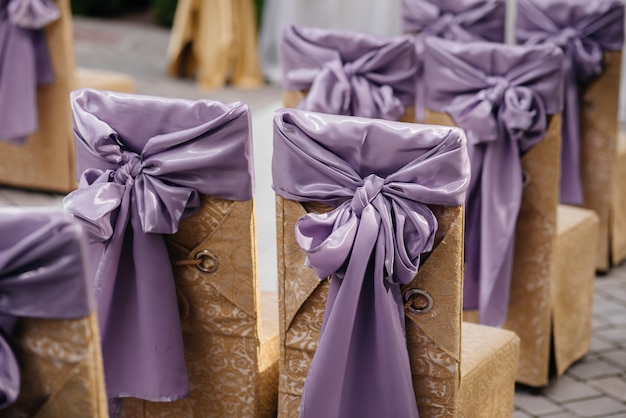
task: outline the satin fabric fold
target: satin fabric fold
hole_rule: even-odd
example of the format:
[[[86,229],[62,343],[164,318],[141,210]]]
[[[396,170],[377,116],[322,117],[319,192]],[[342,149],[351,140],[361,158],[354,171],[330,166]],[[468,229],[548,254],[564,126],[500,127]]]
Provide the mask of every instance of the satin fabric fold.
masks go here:
[[[306,379],[301,404],[301,417],[395,416],[418,417],[404,330],[404,317],[400,286],[411,282],[417,272],[421,253],[431,250],[438,222],[427,204],[454,206],[463,203],[469,180],[469,167],[464,133],[458,128],[427,126],[353,117],[349,118],[295,110],[278,110],[274,120],[273,188],[280,196],[300,202],[321,202],[335,207],[331,212],[324,214],[309,213],[296,223],[296,239],[306,254],[306,262],[322,280],[330,276],[330,286],[319,343]]]
[[[307,97],[299,104],[298,109],[343,115],[397,120],[401,118],[407,106],[412,106],[415,99],[414,91],[416,58],[412,40],[405,36],[385,39],[354,32],[304,27],[292,25],[285,29],[282,42],[283,88],[287,90],[295,90],[308,91]]]
[[[11,335],[15,323],[19,317],[58,319],[71,319],[87,316],[94,308],[92,289],[87,280],[85,261],[86,257],[83,230],[69,215],[60,210],[0,207],[0,410],[12,405],[19,395],[20,383],[20,368],[16,358],[5,336]]]
[[[425,75],[428,80],[427,108],[449,114],[458,126],[466,130],[472,174],[466,208],[464,302],[464,309],[478,309],[481,323],[494,326],[501,326],[506,318],[512,270],[515,227],[521,202],[523,178],[520,156],[545,136],[548,115],[559,113],[562,107],[562,52],[553,45],[528,47],[481,42],[461,43],[430,37],[426,40],[425,61]]]
[[[424,42],[427,37],[433,36],[462,42],[479,41],[503,42],[505,35],[505,23],[506,3],[502,0],[402,0],[402,28],[404,33],[414,34],[417,58],[416,77],[416,120],[419,122],[423,121],[424,115],[425,83],[423,66]]]
[[[248,200],[252,197],[253,177],[250,117],[247,106],[241,103],[225,104],[207,100],[193,101],[124,94],[85,89],[72,92],[77,169],[80,179],[80,187],[64,199],[65,208],[84,223],[89,236],[102,341],[107,392],[110,399],[129,396],[155,401],[171,401],[187,396],[189,389],[174,279],[163,235],[177,232],[179,221],[193,213],[200,205],[199,195],[204,194],[231,200]],[[113,413],[117,406],[112,401]]]
[[[560,201],[564,203],[582,205],[584,200],[580,169],[580,108],[582,89],[591,79],[602,73],[603,50],[619,50],[623,47],[624,29],[624,4],[620,0],[518,0],[518,16],[516,26],[516,37],[519,42],[529,44],[554,43],[564,51],[564,79],[565,85],[562,134]]]
[[[37,130],[37,85],[51,83],[54,79],[54,74],[48,51],[47,41],[42,28],[60,17],[60,13],[53,0],[0,0],[0,140],[22,146],[29,135]]]

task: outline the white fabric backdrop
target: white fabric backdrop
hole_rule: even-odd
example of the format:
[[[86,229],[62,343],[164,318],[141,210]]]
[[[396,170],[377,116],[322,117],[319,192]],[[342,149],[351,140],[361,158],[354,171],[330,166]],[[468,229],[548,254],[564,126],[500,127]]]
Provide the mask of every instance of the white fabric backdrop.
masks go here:
[[[279,83],[281,78],[280,57],[280,45],[283,29],[289,24],[293,23],[317,27],[350,30],[381,36],[392,36],[401,34],[401,0],[266,0],[261,24],[259,42],[259,55],[264,74],[271,82]]]

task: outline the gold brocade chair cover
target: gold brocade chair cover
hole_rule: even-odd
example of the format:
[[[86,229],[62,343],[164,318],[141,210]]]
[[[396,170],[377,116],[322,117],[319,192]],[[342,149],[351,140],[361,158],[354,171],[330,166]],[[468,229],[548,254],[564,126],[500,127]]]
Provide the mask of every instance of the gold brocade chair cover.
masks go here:
[[[61,15],[59,19],[48,25],[45,30],[51,60],[54,71],[54,83],[40,86],[37,91],[38,130],[29,137],[25,145],[18,146],[0,141],[0,183],[15,187],[65,193],[76,188],[69,95],[72,90],[82,87],[90,87],[115,91],[130,92],[134,91],[134,81],[129,77],[118,73],[84,68],[75,68],[71,14],[69,0],[56,0]]]
[[[622,131],[618,133],[616,166],[613,174],[614,178],[613,183],[613,197],[611,202],[610,229],[609,233],[610,237],[610,253],[612,266],[616,266],[626,259],[626,209],[626,184],[624,184],[626,177],[626,133]]]
[[[19,364],[21,378],[19,395],[14,404],[0,411],[1,418],[109,418],[108,414],[97,315],[95,309],[86,316],[65,315],[73,319],[56,319],[36,317],[19,317],[11,334],[7,339]],[[82,276],[85,283],[90,283],[85,276],[83,233],[73,224],[71,217],[59,210],[25,208],[13,209],[4,208],[0,216],[4,217],[13,210],[19,213],[11,237],[17,236],[14,249],[18,247],[28,252],[11,259],[8,267],[14,270],[0,272],[4,278],[19,274],[18,280],[30,276],[41,283],[32,290],[36,294],[33,300],[59,299],[59,286],[52,286],[51,280],[68,281],[59,276]],[[74,306],[84,305],[88,296],[75,280],[62,291],[71,292]],[[21,235],[19,222],[31,225],[45,225],[28,234]],[[39,272],[24,270],[20,257],[36,265]],[[57,243],[46,243],[46,239],[37,241],[32,239],[37,234],[45,234],[47,238],[53,235]],[[2,368],[6,367],[7,357],[2,357]],[[12,292],[10,287],[8,293],[2,293],[3,299]],[[57,245],[63,248],[43,249]],[[91,287],[87,285],[85,290],[92,291]]]
[[[626,204],[619,196],[626,188],[626,179],[620,172],[626,164],[626,149],[620,145],[618,134],[619,127],[618,114],[622,51],[605,51],[603,55],[602,74],[587,84],[583,90],[580,116],[581,132],[581,173],[584,196],[584,207],[597,213],[600,221],[596,255],[596,270],[604,272],[626,259]]]
[[[201,88],[216,89],[223,87],[229,80],[234,87],[252,88],[261,86],[264,82],[257,55],[256,34],[256,25],[253,2],[249,0],[179,0],[177,7],[166,58],[168,74],[172,76],[195,76],[198,84]]]
[[[560,149],[560,115],[554,115],[550,122],[545,138],[523,156],[522,165],[526,179],[515,234],[515,249],[508,315],[503,328],[514,331],[520,338],[520,361],[516,381],[533,386],[544,386],[549,384],[551,355],[555,357],[558,377],[562,375],[569,365],[587,353],[591,342],[591,326],[594,274],[592,253],[587,250],[594,239],[598,224],[597,216],[591,211],[558,204],[558,184]],[[426,121],[433,124],[456,126],[448,114],[426,110]],[[478,311],[465,311],[465,320],[478,323]]]
[[[519,348],[519,339],[513,332],[485,326],[462,322],[463,243],[464,239],[464,206],[451,207],[428,205],[436,216],[438,224],[433,250],[423,257],[418,273],[410,284],[403,287],[406,334],[414,390],[420,417],[504,417],[512,415],[515,376],[517,371]],[[322,213],[333,208],[318,202],[302,203],[276,195],[276,206],[280,339],[279,417],[298,417],[303,389],[308,370],[318,345],[329,286],[328,280],[320,280],[312,269],[305,266],[305,253],[298,244],[294,232],[297,220],[309,212]]]
[[[272,292],[260,292],[257,275],[254,201],[239,202],[204,196],[200,211],[180,223],[178,232],[166,240],[175,276],[187,366],[190,384],[190,396],[184,399],[172,402],[150,402],[135,398],[123,399],[120,416],[129,418],[142,417],[247,417],[270,418],[276,416],[276,394],[278,382],[278,317],[276,294]]]

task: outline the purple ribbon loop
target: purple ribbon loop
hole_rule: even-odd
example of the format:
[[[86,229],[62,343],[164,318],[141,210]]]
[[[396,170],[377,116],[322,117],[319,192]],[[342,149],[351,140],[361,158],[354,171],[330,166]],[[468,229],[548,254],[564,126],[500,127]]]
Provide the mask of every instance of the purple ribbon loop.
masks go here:
[[[37,85],[54,82],[54,73],[49,55],[46,37],[42,29],[45,25],[58,18],[60,14],[53,0],[0,0],[0,110],[0,140],[17,145],[23,145],[31,134],[37,130],[38,121],[37,110]]]
[[[519,41],[529,44],[554,43],[564,51],[564,60],[565,104],[563,112],[560,198],[562,203],[575,204],[583,204],[584,199],[580,174],[580,128],[579,119],[581,95],[580,89],[593,78],[602,73],[603,50],[618,50],[622,48],[624,33],[624,4],[618,0],[595,1],[583,0],[519,0],[518,7],[519,12],[516,27],[516,36]]]
[[[401,37],[385,40],[351,32],[292,26],[285,28],[282,48],[284,79],[284,89],[289,90],[309,90],[307,97],[298,105],[300,109],[327,113],[397,120],[404,114],[406,106],[411,106],[414,101],[413,87],[415,78],[415,54],[411,38]]]
[[[108,398],[132,396],[155,401],[172,401],[186,396],[189,389],[173,274],[162,234],[174,234],[180,221],[199,208],[201,194],[232,200],[248,200],[252,198],[253,176],[249,111],[242,103],[225,104],[206,100],[192,101],[123,94],[84,89],[71,93],[76,140],[77,172],[82,174],[79,188],[64,199],[65,207],[85,224],[90,236],[102,341]]]
[[[84,259],[85,254],[83,230],[64,212],[47,209],[0,208],[0,409],[6,408],[15,402],[19,394],[20,382],[19,366],[10,346],[3,336],[11,334],[17,318],[22,317],[60,319],[71,319],[87,316],[94,308],[92,292],[86,278]]]
[[[50,23],[60,18],[60,11],[53,0],[9,0],[7,8],[9,21],[15,25],[25,29],[41,29]]]
[[[296,223],[296,239],[307,255],[306,262],[321,278],[332,277],[319,344],[306,378],[301,407],[301,416],[418,416],[404,331],[404,314],[399,285],[409,283],[417,272],[421,253],[432,249],[437,222],[427,204],[454,206],[463,203],[469,180],[469,171],[464,134],[460,129],[419,125],[353,117],[349,118],[294,110],[279,110],[275,115],[273,169],[274,190],[281,196],[300,202],[314,201],[329,204],[336,208],[325,214],[308,213]]]
[[[549,45],[523,47],[482,42],[462,43],[430,37],[426,40],[425,63],[425,75],[428,80],[427,107],[436,111],[448,113],[459,127],[467,132],[472,175],[467,204],[465,251],[466,261],[464,288],[464,308],[479,309],[481,323],[498,326],[506,319],[511,276],[515,227],[521,201],[523,176],[520,157],[546,135],[547,116],[561,112],[563,55],[557,46]]]

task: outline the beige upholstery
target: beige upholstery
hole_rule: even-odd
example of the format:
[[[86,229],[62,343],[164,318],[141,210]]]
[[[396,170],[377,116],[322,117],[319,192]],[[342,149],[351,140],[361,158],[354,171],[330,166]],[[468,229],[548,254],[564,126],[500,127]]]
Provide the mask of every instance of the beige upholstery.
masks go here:
[[[268,418],[276,416],[277,399],[279,346],[278,333],[278,307],[275,293],[260,293],[256,270],[256,243],[253,201],[236,202],[204,196],[200,211],[182,222],[177,233],[167,240],[175,276],[191,392],[189,397],[175,402],[152,402],[126,397],[122,402],[121,418],[150,417],[235,417]],[[201,271],[197,265],[202,262],[214,272]],[[208,250],[208,259],[197,258],[204,250]]]
[[[610,249],[612,224],[613,220],[626,217],[626,206],[613,204],[613,192],[626,189],[626,179],[616,176],[616,162],[618,158],[618,114],[622,51],[604,51],[603,72],[586,86],[583,92],[580,117],[581,125],[581,173],[585,203],[584,207],[594,211],[599,215],[599,225],[596,258],[596,269],[605,272],[610,268],[610,253],[614,253],[612,260],[614,266],[624,258],[614,249]]]
[[[71,123],[71,114],[69,94],[74,89],[80,87],[91,87],[108,90],[117,90],[127,92],[133,88],[132,79],[117,73],[103,71],[85,70],[76,71],[74,56],[72,26],[69,0],[56,0],[61,13],[61,18],[46,27],[46,35],[55,76],[54,83],[38,87],[38,130],[29,138],[24,146],[17,146],[0,141],[0,184],[22,188],[66,193],[76,188],[74,150]]]
[[[424,314],[416,314],[406,309],[407,342],[417,403],[421,418],[447,416],[486,417],[471,400],[475,387],[487,387],[492,391],[489,400],[481,395],[483,411],[498,411],[497,417],[512,416],[515,372],[519,341],[513,332],[461,323],[463,228],[463,207],[431,207],[439,222],[434,250],[424,260],[414,281],[403,289],[403,294],[415,287],[427,291],[435,302],[431,310]],[[298,417],[300,398],[310,362],[317,346],[325,304],[328,283],[318,279],[312,270],[304,266],[305,255],[295,240],[294,227],[296,221],[308,211],[325,211],[329,208],[314,204],[305,205],[277,196],[277,227],[280,333],[279,417]]]
[[[168,73],[172,76],[195,76],[199,87],[207,89],[219,89],[229,82],[236,87],[249,88],[261,86],[264,82],[257,55],[256,34],[256,22],[252,0],[179,0],[177,7],[166,58]]]
[[[626,260],[626,132],[620,131],[618,137],[616,164],[614,172],[613,194],[613,198],[611,202],[611,210],[609,222],[610,223],[611,255],[612,265],[614,266]]]

